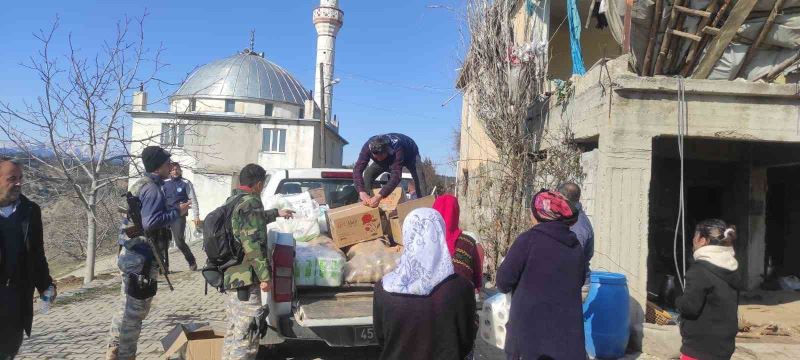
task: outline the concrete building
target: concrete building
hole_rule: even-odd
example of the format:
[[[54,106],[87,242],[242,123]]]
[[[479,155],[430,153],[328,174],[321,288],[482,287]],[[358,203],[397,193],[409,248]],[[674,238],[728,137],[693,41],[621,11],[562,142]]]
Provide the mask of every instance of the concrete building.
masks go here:
[[[759,288],[773,269],[777,275],[800,275],[800,186],[796,180],[800,172],[800,95],[797,86],[774,83],[688,79],[681,82],[673,77],[642,77],[631,71],[629,56],[623,55],[593,67],[583,76],[571,77],[573,94],[559,104],[551,95],[532,105],[528,128],[537,133],[570,129],[576,144],[583,152],[581,162],[585,176],[582,202],[595,227],[595,253],[591,269],[617,272],[627,275],[634,323],[641,323],[648,294],[658,294],[667,276],[682,273],[683,259],[691,259],[691,240],[696,223],[706,218],[719,218],[737,226],[740,239],[734,244],[747,290]],[[457,175],[466,206],[461,206],[468,220],[476,195],[469,188],[472,176],[497,155],[473,109],[476,100],[470,97],[469,84],[461,84],[464,91],[460,161]],[[685,234],[676,230],[681,189],[685,195]],[[557,42],[557,34],[549,47],[551,53],[567,53],[569,42]],[[597,53],[585,52],[586,64],[600,60]],[[531,150],[545,153],[554,144],[542,143]],[[685,109],[685,128],[680,130],[679,114]],[[686,238],[686,254],[682,250],[683,234]],[[598,33],[599,41],[610,40]],[[556,67],[568,62],[553,62]]]
[[[325,122],[321,120],[320,104],[312,99],[311,93],[295,78],[284,69],[253,50],[252,46],[234,55],[204,65],[195,70],[169,99],[169,110],[155,111],[148,109],[148,95],[143,88],[134,94],[131,115],[133,119],[131,152],[138,155],[145,146],[158,145],[167,148],[184,168],[184,176],[195,184],[202,217],[224,202],[233,187],[238,185],[238,171],[247,163],[256,163],[266,168],[290,168],[341,167],[343,147],[347,142],[339,133],[339,121],[327,111]],[[333,79],[333,54],[335,33],[342,24],[342,12],[338,9],[336,1],[322,0],[321,7],[314,11],[313,20],[319,31],[316,68],[317,100],[321,93],[325,93],[325,108],[331,110]],[[319,72],[319,62],[325,66],[326,72],[322,78]]]

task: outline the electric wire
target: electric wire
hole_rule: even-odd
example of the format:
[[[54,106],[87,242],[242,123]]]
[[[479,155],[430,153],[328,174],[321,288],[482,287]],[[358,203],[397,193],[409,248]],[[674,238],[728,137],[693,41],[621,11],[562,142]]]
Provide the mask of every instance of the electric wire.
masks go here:
[[[684,178],[684,139],[687,129],[688,108],[685,98],[685,78],[676,75],[678,90],[678,105],[677,120],[678,130],[677,128],[678,137],[677,142],[680,161],[680,172],[679,195],[678,216],[676,224],[673,242],[673,258],[678,281],[682,289],[685,289],[686,257],[685,207]],[[682,267],[678,262],[677,250],[678,232],[680,231],[682,239]]]

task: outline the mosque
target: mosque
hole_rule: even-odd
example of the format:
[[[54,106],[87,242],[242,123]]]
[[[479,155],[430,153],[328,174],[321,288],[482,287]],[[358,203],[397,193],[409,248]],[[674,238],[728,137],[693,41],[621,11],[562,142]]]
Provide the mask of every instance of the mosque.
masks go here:
[[[185,177],[194,183],[201,204],[200,209],[203,217],[230,194],[230,189],[238,185],[238,171],[247,163],[256,163],[266,168],[298,168],[341,167],[343,147],[348,143],[339,133],[339,121],[332,114],[333,99],[335,42],[337,34],[343,23],[343,14],[338,5],[338,0],[320,0],[320,6],[313,11],[313,22],[317,31],[317,47],[314,92],[308,91],[295,77],[254,49],[252,35],[250,48],[202,66],[192,73],[170,98],[168,111],[148,111],[147,91],[142,88],[134,93],[131,115],[133,120],[131,154],[137,154],[148,145],[161,145],[173,154],[173,159],[183,165]]]

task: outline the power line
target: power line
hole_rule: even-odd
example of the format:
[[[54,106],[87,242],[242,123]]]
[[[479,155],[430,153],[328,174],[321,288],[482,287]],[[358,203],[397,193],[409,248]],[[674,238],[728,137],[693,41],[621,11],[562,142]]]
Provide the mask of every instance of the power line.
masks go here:
[[[438,117],[421,114],[417,114],[405,112],[401,110],[387,108],[355,102],[345,99],[339,99],[335,101],[341,102],[372,109],[389,113],[411,117],[440,121],[451,121],[449,120]]]
[[[457,89],[454,88],[441,88],[423,84],[424,85],[411,85],[385,80],[381,80],[369,77],[348,72],[339,71],[338,73],[345,77],[369,83],[399,88],[416,91],[424,91],[436,93],[446,93],[448,94]]]

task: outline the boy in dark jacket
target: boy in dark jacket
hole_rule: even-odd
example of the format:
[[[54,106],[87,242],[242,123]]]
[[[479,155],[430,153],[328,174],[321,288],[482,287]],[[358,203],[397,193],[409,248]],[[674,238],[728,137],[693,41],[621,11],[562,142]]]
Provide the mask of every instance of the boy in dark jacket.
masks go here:
[[[682,337],[681,360],[729,360],[735,349],[735,339],[738,329],[738,295],[740,280],[733,244],[736,238],[736,229],[717,219],[703,220],[697,225],[693,242],[695,263],[686,274],[684,294],[675,302],[682,319],[680,327]]]

